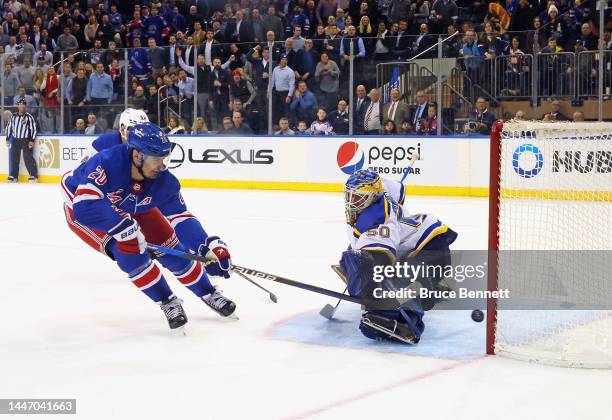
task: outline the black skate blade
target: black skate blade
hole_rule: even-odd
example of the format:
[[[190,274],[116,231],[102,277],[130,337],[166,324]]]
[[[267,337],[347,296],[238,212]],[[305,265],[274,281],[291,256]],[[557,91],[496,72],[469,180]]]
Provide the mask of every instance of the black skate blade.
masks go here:
[[[404,343],[408,344],[413,345],[417,343],[414,337],[407,337],[401,336],[395,333],[395,331],[386,328],[378,324],[373,323],[367,318],[363,318],[361,322],[370,327],[374,329],[384,333]]]
[[[175,337],[187,337],[186,324],[183,325],[173,329],[170,329],[170,336]]]

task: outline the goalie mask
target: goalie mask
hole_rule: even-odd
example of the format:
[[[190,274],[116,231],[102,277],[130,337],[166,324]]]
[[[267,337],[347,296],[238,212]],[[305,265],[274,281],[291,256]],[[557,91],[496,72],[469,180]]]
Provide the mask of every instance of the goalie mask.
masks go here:
[[[360,213],[374,202],[384,192],[380,176],[375,171],[364,170],[360,170],[351,175],[345,184],[344,194],[346,222],[350,225],[354,225]]]

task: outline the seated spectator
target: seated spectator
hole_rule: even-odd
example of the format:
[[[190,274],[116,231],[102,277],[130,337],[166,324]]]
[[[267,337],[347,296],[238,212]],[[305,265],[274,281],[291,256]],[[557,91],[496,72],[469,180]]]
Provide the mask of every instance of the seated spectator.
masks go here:
[[[85,122],[82,118],[78,118],[76,121],[75,126],[71,133],[74,134],[80,134],[78,135],[87,134],[85,133],[86,125],[85,127]]]
[[[301,120],[302,121],[299,121],[297,126],[297,130],[295,133],[295,135],[299,135],[306,136],[311,135],[311,134],[305,121]]]
[[[222,135],[227,135],[232,134],[234,129],[234,125],[231,117],[223,117],[222,120],[222,126],[223,128],[216,133]]]
[[[317,101],[315,95],[310,91],[308,89],[306,82],[300,81],[297,88],[294,93],[290,106],[290,110],[294,112],[293,118],[297,120],[303,120],[308,124],[314,120],[315,112],[317,108]]]
[[[551,112],[547,114],[549,114],[553,117],[555,121],[568,121],[569,119],[567,116],[560,112],[560,104],[559,100],[554,99],[551,103]]]
[[[90,135],[99,134],[103,132],[103,130],[99,124],[96,115],[92,113],[89,113],[87,117],[88,122],[87,126],[84,131],[84,134]]]
[[[470,111],[468,115],[468,122],[465,127],[465,133],[472,133],[489,134],[492,126],[495,120],[495,116],[490,112],[488,110],[488,103],[484,97],[478,97],[476,101],[476,108],[474,111]]]
[[[171,135],[180,134],[185,134],[185,128],[180,124],[178,119],[176,116],[172,115],[168,117],[168,123],[167,127],[162,130],[167,134]]]
[[[518,110],[515,115],[514,118],[516,120],[520,120],[518,121],[525,120],[526,120],[526,114],[524,111],[520,110]]]
[[[585,120],[584,113],[580,111],[575,111],[573,114],[572,121],[575,122],[584,122]]]
[[[324,108],[319,108],[317,112],[317,119],[311,123],[309,130],[313,135],[331,135],[335,134],[333,130],[333,127],[327,119],[327,114]]]
[[[239,111],[234,111],[232,115],[232,120],[234,127],[230,132],[234,134],[244,135],[253,134],[253,130],[251,128],[248,124],[244,122],[243,114]]]
[[[208,128],[205,121],[203,117],[197,117],[192,126],[192,129],[191,134],[204,134],[208,133]]]
[[[338,103],[337,109],[331,112],[328,117],[329,121],[333,128],[335,134],[343,135],[349,133],[349,119],[348,106],[347,102],[342,98]]]
[[[383,135],[394,135],[398,134],[397,131],[396,125],[394,121],[390,119],[389,119],[385,121],[383,128]]]
[[[293,135],[296,133],[290,128],[289,127],[289,122],[288,118],[285,117],[281,117],[279,121],[279,130],[275,132],[275,135]]]
[[[432,136],[437,135],[437,127],[438,123],[437,118],[437,107],[435,103],[431,103],[428,108],[428,112],[426,117],[421,119],[417,131],[417,135]]]

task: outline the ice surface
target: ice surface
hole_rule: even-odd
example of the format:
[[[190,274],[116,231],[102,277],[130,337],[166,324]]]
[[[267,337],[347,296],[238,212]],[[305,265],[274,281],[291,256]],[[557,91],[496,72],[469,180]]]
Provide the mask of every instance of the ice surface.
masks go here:
[[[186,338],[170,336],[162,312],[143,296],[110,261],[82,244],[68,229],[63,218],[60,194],[54,185],[0,185],[0,261],[3,272],[0,282],[0,398],[77,398],[77,415],[70,419],[297,419],[301,418],[350,419],[611,419],[612,415],[607,398],[612,387],[611,371],[553,368],[484,355],[484,324],[471,323],[468,312],[434,312],[426,315],[426,331],[419,346],[413,348],[374,343],[362,337],[357,330],[358,306],[342,302],[334,320],[329,322],[317,315],[323,304],[336,302],[328,298],[275,283],[264,284],[278,295],[279,304],[270,302],[266,294],[237,276],[219,282],[226,294],[237,302],[240,321],[234,322],[219,318],[172,278],[168,283],[184,301],[189,321]],[[341,194],[187,189],[184,194],[190,209],[199,216],[208,232],[222,235],[238,264],[341,291],[344,287],[329,267],[346,247]],[[460,234],[456,249],[485,249],[486,241],[487,202],[483,199],[408,197],[407,205],[411,212],[425,211],[434,213]]]

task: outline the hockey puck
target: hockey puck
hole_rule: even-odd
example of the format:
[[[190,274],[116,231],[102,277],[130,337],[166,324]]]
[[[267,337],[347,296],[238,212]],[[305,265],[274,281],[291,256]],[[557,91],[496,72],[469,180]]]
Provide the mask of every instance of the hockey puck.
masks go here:
[[[472,320],[476,322],[482,322],[484,319],[484,313],[480,310],[477,309],[472,311],[471,316]]]

